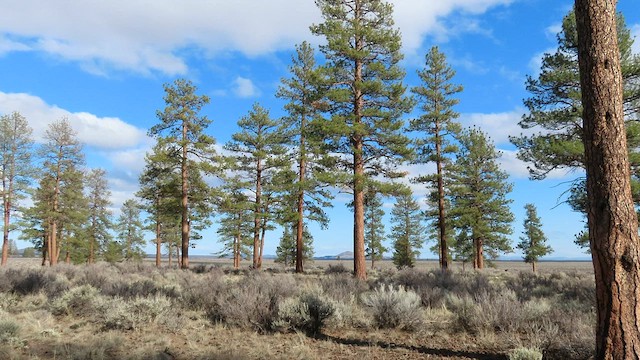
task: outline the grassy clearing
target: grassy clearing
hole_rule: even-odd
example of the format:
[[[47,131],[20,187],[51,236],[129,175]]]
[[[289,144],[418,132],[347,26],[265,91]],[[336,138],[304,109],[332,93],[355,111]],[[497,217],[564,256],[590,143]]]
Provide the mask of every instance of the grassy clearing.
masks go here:
[[[54,268],[41,268],[32,262],[15,261],[0,271],[0,359],[354,359],[540,359],[587,359],[592,357],[595,319],[593,278],[588,270],[549,270],[537,275],[525,270],[497,268],[481,272],[455,270],[446,274],[427,268],[399,271],[384,265],[371,273],[368,282],[357,281],[340,263],[315,264],[307,274],[297,275],[277,267],[258,273],[247,270],[235,271],[220,266],[202,265],[191,271],[156,268],[148,264],[130,264],[75,266],[60,265]]]

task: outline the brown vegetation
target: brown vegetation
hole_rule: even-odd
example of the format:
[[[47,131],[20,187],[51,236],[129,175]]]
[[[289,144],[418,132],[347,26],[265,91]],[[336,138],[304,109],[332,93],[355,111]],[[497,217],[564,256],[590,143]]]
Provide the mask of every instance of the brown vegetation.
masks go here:
[[[305,275],[273,268],[263,272],[208,266],[193,266],[192,270],[158,269],[149,264],[97,264],[81,266],[60,265],[53,268],[38,268],[35,264],[15,262],[0,271],[0,358],[7,359],[298,359],[525,359],[528,354],[544,354],[545,359],[587,359],[594,354],[594,284],[589,271],[531,273],[527,271],[490,270],[483,273],[416,269],[399,271],[390,268],[371,272],[367,282],[356,279],[341,265],[308,267]]]

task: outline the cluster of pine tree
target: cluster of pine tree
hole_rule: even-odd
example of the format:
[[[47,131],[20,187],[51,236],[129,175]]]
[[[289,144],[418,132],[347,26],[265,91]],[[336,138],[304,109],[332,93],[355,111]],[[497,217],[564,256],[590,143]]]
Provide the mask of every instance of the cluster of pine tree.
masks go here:
[[[159,122],[148,131],[157,142],[146,158],[146,166],[140,177],[138,200],[125,201],[120,219],[112,220],[104,170],[85,170],[82,148],[67,120],[51,123],[44,143],[35,154],[26,120],[18,113],[2,116],[3,203],[5,215],[5,245],[9,231],[19,225],[23,238],[31,240],[53,266],[62,255],[65,261],[77,262],[140,257],[143,230],[153,231],[158,265],[163,249],[183,267],[189,267],[189,250],[216,218],[222,256],[231,256],[238,267],[242,258],[251,258],[253,267],[261,268],[266,234],[277,226],[284,230],[278,250],[279,260],[303,272],[304,261],[314,255],[308,223],[313,220],[326,227],[329,220],[325,212],[337,190],[352,193],[354,272],[357,277],[366,278],[365,258],[370,258],[372,267],[388,250],[383,243],[389,238],[396,266],[412,266],[423,243],[431,237],[443,270],[455,259],[482,269],[484,262],[512,249],[509,239],[513,217],[508,196],[512,186],[498,164],[500,153],[481,129],[462,129],[455,109],[462,86],[453,83],[454,71],[436,46],[426,54],[424,69],[418,72],[421,84],[408,90],[404,83],[400,35],[393,22],[391,4],[381,0],[317,0],[324,22],[310,26],[311,32],[326,39],[320,50],[323,62],[307,42],[297,46],[290,68],[290,77],[283,79],[276,96],[285,101],[286,116],[275,119],[258,103],[238,123],[238,130],[220,152],[208,132],[211,121],[199,113],[209,102],[188,79],[165,85],[165,108],[156,112]],[[531,177],[539,180],[555,169],[584,167],[575,16],[571,12],[564,20],[557,53],[544,55],[540,77],[526,79],[532,97],[524,101],[529,110],[520,123],[524,129],[541,128],[542,132],[511,137],[522,159],[532,164]],[[631,34],[619,15],[619,40],[625,88],[627,130],[634,180],[636,155],[639,61],[631,51]],[[524,238],[518,247],[525,252],[525,260],[532,263],[550,251],[542,235],[528,227],[541,227],[533,206],[528,204]],[[428,193],[424,207],[412,197],[400,167],[407,164],[422,165],[435,164],[435,173],[416,176],[410,180],[425,187]],[[586,211],[584,181],[574,184],[568,201],[576,210]],[[384,233],[381,200],[383,196],[395,198],[390,235]],[[8,222],[20,199],[29,196],[33,206],[22,210],[21,223],[12,225]],[[403,119],[417,104],[421,114],[406,124]],[[143,225],[139,214],[148,213],[147,223]]]
[[[112,219],[110,196],[105,171],[101,169],[85,169],[83,148],[68,120],[62,119],[51,123],[45,133],[43,145],[36,147],[32,139],[32,131],[27,121],[21,114],[15,112],[0,117],[1,136],[0,136],[3,185],[4,234],[2,264],[7,262],[9,238],[9,232],[19,227],[21,239],[32,241],[41,254],[43,264],[56,265],[60,260],[69,263],[94,262],[101,258],[107,261],[119,261],[125,259],[138,259],[142,257],[143,233],[144,227],[140,220],[141,207],[134,199],[124,202],[121,215],[118,219]],[[32,205],[28,207],[19,207],[20,200],[30,196]],[[11,215],[16,212],[20,213],[19,221],[11,224]]]

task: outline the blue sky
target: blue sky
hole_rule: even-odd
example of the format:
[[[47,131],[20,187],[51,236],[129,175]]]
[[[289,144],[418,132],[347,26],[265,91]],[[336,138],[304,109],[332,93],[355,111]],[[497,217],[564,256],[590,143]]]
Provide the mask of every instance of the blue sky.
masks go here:
[[[288,68],[295,45],[306,39],[316,46],[323,40],[310,34],[308,26],[322,20],[312,0],[156,0],[152,2],[138,0],[85,1],[0,0],[0,114],[18,111],[28,118],[38,142],[49,122],[68,117],[85,146],[88,167],[101,167],[108,170],[114,211],[136,191],[138,175],[144,166],[144,155],[154,142],[146,136],[147,129],[157,122],[155,111],[164,107],[162,84],[184,77],[194,82],[201,93],[211,96],[211,103],[202,111],[214,121],[208,132],[223,145],[237,129],[236,122],[257,102],[271,111],[272,117],[283,116],[282,102],[273,97],[282,77],[289,77]],[[542,53],[554,51],[562,17],[570,10],[573,2],[565,0],[394,0],[396,24],[403,35],[404,66],[407,72],[405,82],[409,87],[419,85],[415,71],[423,67],[424,55],[431,46],[438,45],[457,74],[455,81],[464,87],[457,110],[464,125],[478,125],[490,134],[503,155],[500,161],[514,185],[512,210],[516,216],[513,238],[515,244],[521,234],[525,203],[535,203],[556,257],[584,257],[583,252],[573,244],[573,237],[583,226],[581,217],[559,202],[570,181],[580,173],[555,172],[547,181],[529,181],[525,164],[515,159],[515,150],[506,137],[522,132],[517,123],[524,112],[522,100],[528,96],[524,86],[525,76],[537,74]],[[332,255],[352,249],[352,215],[345,205],[346,195],[337,197],[329,212],[332,222],[326,231],[313,227],[316,255]],[[640,53],[640,17],[635,0],[620,0],[618,7],[638,41],[634,46],[635,53]],[[214,230],[209,230],[192,253],[207,255],[219,249]],[[274,254],[279,234],[267,238],[265,253]],[[414,168],[409,171],[425,173],[429,168]],[[425,249],[421,257],[435,257]],[[426,189],[414,187],[419,197]]]

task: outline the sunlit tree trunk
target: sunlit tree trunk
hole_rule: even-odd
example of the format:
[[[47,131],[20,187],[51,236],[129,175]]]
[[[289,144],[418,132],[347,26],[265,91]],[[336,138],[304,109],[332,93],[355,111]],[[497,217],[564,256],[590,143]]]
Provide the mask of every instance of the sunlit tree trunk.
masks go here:
[[[589,236],[596,283],[597,318],[596,337],[596,359],[640,359],[640,245],[638,241],[638,222],[631,193],[630,178],[630,168],[628,159],[623,106],[623,89],[616,26],[616,0],[576,0],[575,9],[578,33],[578,49],[582,95],[584,127],[584,140],[587,180]]]

